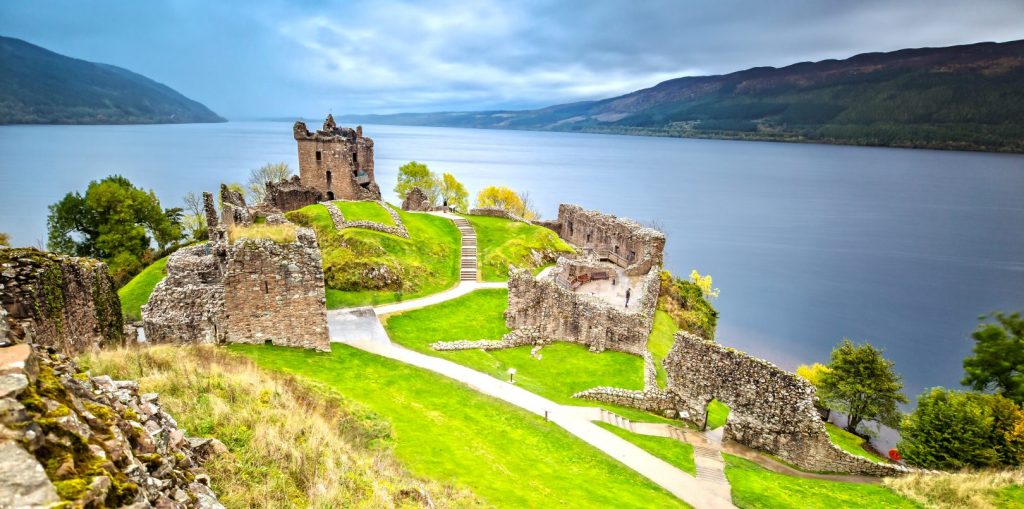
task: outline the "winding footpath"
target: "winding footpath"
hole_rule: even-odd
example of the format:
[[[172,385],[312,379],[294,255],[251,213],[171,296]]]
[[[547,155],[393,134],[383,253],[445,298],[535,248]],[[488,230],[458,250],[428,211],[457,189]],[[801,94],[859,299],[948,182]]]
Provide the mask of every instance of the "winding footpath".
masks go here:
[[[331,340],[428,370],[462,382],[478,392],[500,399],[551,421],[575,436],[609,455],[696,508],[733,508],[719,449],[708,449],[709,453],[695,451],[698,475],[694,477],[597,425],[595,421],[607,422],[634,432],[689,441],[688,433],[667,424],[634,423],[598,407],[561,405],[512,384],[447,360],[413,351],[392,343],[377,316],[408,311],[460,297],[481,288],[505,288],[508,284],[479,282],[476,259],[476,235],[468,221],[452,214],[432,213],[455,221],[463,235],[459,284],[452,289],[423,298],[378,306],[342,309],[328,311],[328,322]]]

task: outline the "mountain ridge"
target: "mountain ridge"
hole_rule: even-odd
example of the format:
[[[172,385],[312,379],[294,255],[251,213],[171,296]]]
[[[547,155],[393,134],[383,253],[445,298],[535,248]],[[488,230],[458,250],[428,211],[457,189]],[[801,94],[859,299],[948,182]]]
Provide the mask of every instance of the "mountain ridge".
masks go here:
[[[130,70],[108,64],[92,62],[63,55],[19,39],[0,36],[0,117],[0,124],[136,124],[222,122],[226,121],[204,105],[181,94],[170,87]]]

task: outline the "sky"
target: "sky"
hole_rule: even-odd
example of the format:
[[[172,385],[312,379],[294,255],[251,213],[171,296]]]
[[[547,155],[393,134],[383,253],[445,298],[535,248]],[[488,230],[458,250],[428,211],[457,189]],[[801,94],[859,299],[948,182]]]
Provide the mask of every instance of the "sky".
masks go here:
[[[455,1],[413,2],[391,0],[283,2],[184,0],[151,1],[5,0],[0,1],[0,35],[20,38],[68,56],[120,66],[166,84],[228,118],[319,117],[326,109],[340,114],[535,108],[555,104],[616,96],[676,77],[726,73],[756,66],[774,66],[904,48],[1024,39],[1024,0],[809,0],[803,1],[725,0],[701,2],[652,0]]]

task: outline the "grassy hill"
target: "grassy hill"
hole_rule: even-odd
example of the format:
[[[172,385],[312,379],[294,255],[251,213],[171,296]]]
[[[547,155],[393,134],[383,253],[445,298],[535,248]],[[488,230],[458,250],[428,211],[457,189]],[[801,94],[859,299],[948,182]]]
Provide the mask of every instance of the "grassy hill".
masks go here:
[[[559,253],[573,253],[572,247],[558,237],[553,231],[543,227],[498,217],[466,216],[477,234],[478,244],[478,260],[484,281],[508,281],[508,269],[510,265],[532,269],[537,269],[556,262]]]
[[[1024,152],[1024,40],[862,54],[843,60],[798,63],[783,68],[759,67],[724,75],[675,78],[643,90],[604,100],[559,105],[537,110],[349,116],[343,119],[368,123],[568,131],[667,136],[811,142],[991,151]]]
[[[70,58],[18,39],[0,36],[0,106],[0,124],[133,124],[220,122],[226,121],[203,105],[158,82],[120,67]]]

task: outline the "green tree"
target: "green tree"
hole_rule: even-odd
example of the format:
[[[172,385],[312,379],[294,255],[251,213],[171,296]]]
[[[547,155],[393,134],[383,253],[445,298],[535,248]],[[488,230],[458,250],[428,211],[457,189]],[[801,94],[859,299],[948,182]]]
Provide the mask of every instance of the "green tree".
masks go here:
[[[0,247],[10,247],[10,238],[8,234],[6,233],[0,232]]]
[[[468,192],[462,183],[455,179],[453,175],[449,173],[443,173],[440,185],[440,195],[443,201],[449,206],[457,210],[465,212],[468,208]]]
[[[411,161],[399,167],[397,182],[394,191],[400,198],[404,198],[413,187],[418,187],[422,189],[426,195],[431,205],[437,205],[441,192],[441,186],[438,179],[429,169],[426,165],[415,161]]]
[[[816,362],[810,366],[805,364],[798,366],[795,373],[799,376],[807,380],[813,386],[817,388],[820,384],[822,375],[830,368],[820,363]]]
[[[487,186],[478,193],[476,200],[476,207],[488,207],[499,208],[518,216],[528,220],[536,219],[538,215],[536,211],[533,207],[528,193],[517,193],[508,187],[502,186]]]
[[[97,258],[107,262],[116,280],[122,282],[142,268],[151,253],[151,245],[154,239],[162,249],[181,238],[181,228],[173,222],[180,217],[181,209],[162,209],[155,193],[137,188],[123,176],[111,176],[99,181],[91,181],[84,196],[74,191],[49,207],[48,226],[48,246],[50,250],[74,255]]]
[[[884,358],[882,352],[868,343],[856,345],[848,339],[845,339],[832,351],[828,369],[820,374],[819,396],[829,408],[843,412],[848,416],[847,430],[856,434],[858,425],[866,419],[874,420],[883,424],[895,427],[899,424],[901,416],[896,403],[907,403],[907,398],[902,392],[903,384],[901,378],[896,373],[892,362]]]
[[[184,195],[183,200],[185,207],[185,215],[182,222],[182,228],[189,238],[193,240],[201,240],[208,236],[208,228],[206,223],[205,206],[201,197],[195,193],[190,191]]]
[[[292,176],[294,172],[288,164],[283,162],[277,163],[268,163],[259,168],[252,169],[244,191],[249,204],[256,204],[261,202],[265,199],[267,182],[275,182],[286,179]]]
[[[1012,401],[997,395],[952,391],[940,387],[929,389],[919,397],[916,409],[904,418],[901,428],[901,439],[898,448],[903,458],[911,464],[925,468],[953,470],[969,467],[1013,466],[1020,464],[1024,453],[1024,441],[1021,436],[1021,431],[1024,427],[1024,413]]]
[[[988,315],[996,321],[982,322],[971,335],[974,341],[973,355],[964,359],[963,364],[966,374],[961,383],[978,391],[994,390],[1018,404],[1024,404],[1024,320],[1019,312],[1008,314],[997,312]]]

